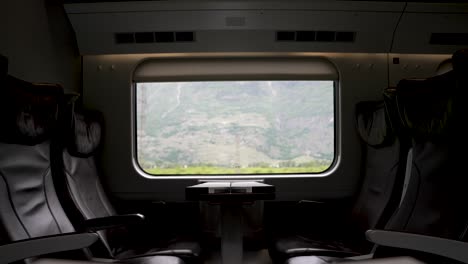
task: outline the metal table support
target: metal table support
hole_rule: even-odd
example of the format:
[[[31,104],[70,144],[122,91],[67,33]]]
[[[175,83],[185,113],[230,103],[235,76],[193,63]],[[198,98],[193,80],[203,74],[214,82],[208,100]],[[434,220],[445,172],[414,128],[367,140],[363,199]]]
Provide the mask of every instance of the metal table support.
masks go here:
[[[243,255],[243,247],[242,204],[240,203],[230,203],[226,204],[221,204],[221,246],[222,264],[238,264],[242,263]]]
[[[242,207],[245,202],[253,202],[259,200],[272,200],[275,196],[275,190],[274,186],[254,181],[238,181],[234,182],[228,181],[212,181],[186,187],[186,199],[196,201],[208,201],[220,203],[221,250],[222,264],[242,264],[243,258],[243,224]]]

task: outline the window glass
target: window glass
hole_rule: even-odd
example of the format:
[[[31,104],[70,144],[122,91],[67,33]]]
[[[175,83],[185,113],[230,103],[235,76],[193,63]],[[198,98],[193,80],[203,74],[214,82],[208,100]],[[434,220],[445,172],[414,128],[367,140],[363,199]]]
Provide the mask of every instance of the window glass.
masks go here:
[[[320,173],[328,169],[333,162],[335,154],[334,89],[334,81],[207,81],[185,82],[146,82],[136,83],[136,111],[137,159],[140,166],[146,173],[157,175],[230,175]]]

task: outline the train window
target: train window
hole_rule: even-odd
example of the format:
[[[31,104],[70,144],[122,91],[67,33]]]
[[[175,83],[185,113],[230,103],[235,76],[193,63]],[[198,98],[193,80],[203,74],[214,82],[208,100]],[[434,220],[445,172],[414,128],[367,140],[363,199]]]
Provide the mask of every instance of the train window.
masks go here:
[[[328,175],[332,168],[336,167],[339,154],[339,99],[338,72],[332,63],[322,58],[304,57],[269,57],[258,54],[254,57],[238,57],[225,54],[207,55],[205,57],[167,58],[147,59],[137,66],[133,74],[134,157],[135,162],[142,171],[144,177],[187,177],[191,178],[248,177],[259,175],[263,177],[319,177]]]
[[[252,81],[202,81],[180,82],[141,82],[136,84],[137,158],[141,168],[147,173],[155,175],[220,175],[321,173],[330,167],[334,159],[334,81],[316,81],[312,80],[298,81]]]

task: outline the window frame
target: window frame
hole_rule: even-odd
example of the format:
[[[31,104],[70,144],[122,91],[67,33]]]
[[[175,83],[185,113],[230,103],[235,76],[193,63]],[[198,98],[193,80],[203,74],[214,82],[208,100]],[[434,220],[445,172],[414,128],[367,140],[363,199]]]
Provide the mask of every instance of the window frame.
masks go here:
[[[182,78],[180,80],[163,78],[153,78],[142,81],[136,81],[132,79],[131,88],[131,96],[132,144],[132,162],[135,169],[142,177],[149,179],[173,179],[220,180],[260,180],[270,178],[274,179],[287,178],[315,178],[328,176],[338,169],[341,159],[341,139],[342,135],[341,126],[341,96],[340,89],[341,85],[339,75],[335,80],[325,79],[317,79],[312,77],[308,78],[305,75],[300,78],[292,78],[287,76],[279,75],[262,76],[262,78],[255,79],[251,77],[241,79],[237,76],[224,76],[211,79],[207,76],[202,78],[198,77],[192,79],[183,73],[181,73]],[[194,81],[333,81],[333,112],[334,110],[333,120],[334,124],[333,141],[334,156],[330,165],[325,171],[317,173],[307,172],[309,173],[285,173],[263,174],[209,174],[205,175],[197,174],[176,174],[172,175],[162,174],[151,174],[146,172],[141,166],[138,159],[137,120],[137,83],[162,82],[192,82]]]

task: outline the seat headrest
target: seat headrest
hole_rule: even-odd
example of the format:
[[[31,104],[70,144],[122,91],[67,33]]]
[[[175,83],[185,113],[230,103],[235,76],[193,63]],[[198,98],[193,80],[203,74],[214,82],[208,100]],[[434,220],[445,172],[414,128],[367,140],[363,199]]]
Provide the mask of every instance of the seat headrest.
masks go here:
[[[438,138],[445,135],[449,130],[453,107],[453,99],[456,93],[457,86],[454,72],[451,71],[445,74],[421,80],[401,80],[398,84],[396,91],[396,98],[398,107],[399,115],[402,121],[403,125],[416,140],[420,139],[425,140]]]
[[[94,154],[94,153],[98,148],[100,144],[102,133],[103,116],[100,112],[92,110],[81,110],[72,114],[72,122],[70,132],[68,136],[67,144],[67,148],[69,153],[74,156],[81,157],[88,157]]]
[[[369,145],[375,147],[382,147],[386,146],[394,141],[394,134],[388,118],[384,102],[382,101],[364,101],[366,102],[361,102],[356,105],[356,119],[357,129],[361,138],[365,142]]]
[[[7,143],[16,144],[34,145],[42,142],[51,137],[50,133],[56,125],[59,105],[63,97],[63,90],[59,85],[53,84],[35,84],[23,81],[7,75],[5,80],[0,86],[0,121],[2,129],[0,129],[0,141]]]

